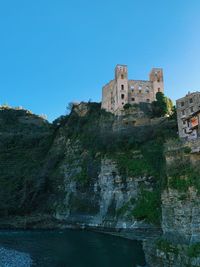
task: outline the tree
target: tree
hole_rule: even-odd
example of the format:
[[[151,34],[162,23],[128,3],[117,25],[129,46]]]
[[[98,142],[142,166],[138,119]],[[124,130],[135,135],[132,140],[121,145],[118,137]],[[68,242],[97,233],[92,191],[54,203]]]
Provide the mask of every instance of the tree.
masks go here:
[[[175,108],[173,103],[171,99],[166,97],[167,105],[167,110],[168,110],[167,114],[172,115],[174,111],[174,107]]]
[[[177,113],[176,106],[173,106],[172,109],[172,111],[169,118],[172,120],[177,120]]]
[[[126,103],[124,106],[124,110],[127,110],[131,108],[131,104],[130,103]]]
[[[73,109],[74,105],[74,103],[73,102],[69,102],[67,108],[67,114],[71,113]]]
[[[169,116],[172,112],[173,104],[172,100],[166,97],[165,96],[162,92],[157,92],[156,97],[156,101],[153,101],[152,104],[152,110],[153,116],[157,117],[161,117],[166,115],[169,114]]]

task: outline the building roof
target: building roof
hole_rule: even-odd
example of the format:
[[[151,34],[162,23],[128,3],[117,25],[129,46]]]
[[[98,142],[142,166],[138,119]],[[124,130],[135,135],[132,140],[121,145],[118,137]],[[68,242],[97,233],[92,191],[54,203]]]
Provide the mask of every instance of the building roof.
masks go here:
[[[176,100],[176,102],[181,101],[186,98],[194,95],[200,95],[200,92],[198,91],[194,92],[190,93],[192,92],[188,92],[188,94],[187,94],[183,97]]]

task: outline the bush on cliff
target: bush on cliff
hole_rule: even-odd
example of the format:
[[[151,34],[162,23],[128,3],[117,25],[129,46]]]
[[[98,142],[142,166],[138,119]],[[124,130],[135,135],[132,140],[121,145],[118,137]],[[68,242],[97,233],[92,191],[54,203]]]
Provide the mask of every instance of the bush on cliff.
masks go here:
[[[142,190],[138,200],[134,209],[132,212],[133,217],[139,220],[144,220],[149,223],[152,223],[158,225],[160,224],[161,214],[161,205],[160,194],[159,190],[153,191]]]
[[[192,258],[197,257],[199,257],[200,255],[200,244],[198,241],[198,243],[190,245],[188,249],[188,256]]]

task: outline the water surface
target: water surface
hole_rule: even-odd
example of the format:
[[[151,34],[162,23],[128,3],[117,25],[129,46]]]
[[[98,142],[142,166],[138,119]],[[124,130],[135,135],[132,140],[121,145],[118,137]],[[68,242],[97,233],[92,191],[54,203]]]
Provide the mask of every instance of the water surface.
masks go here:
[[[41,267],[134,267],[138,265],[143,265],[145,264],[142,246],[140,242],[123,239],[118,237],[85,231],[77,231],[67,230],[65,231],[16,231],[0,231],[0,248],[2,247],[11,250],[16,250],[19,252],[28,253],[30,256],[33,262],[32,266]],[[16,267],[20,267],[20,262],[16,263]],[[0,263],[0,267],[3,267]],[[1,257],[0,262],[1,264]],[[9,257],[8,262],[9,264]]]

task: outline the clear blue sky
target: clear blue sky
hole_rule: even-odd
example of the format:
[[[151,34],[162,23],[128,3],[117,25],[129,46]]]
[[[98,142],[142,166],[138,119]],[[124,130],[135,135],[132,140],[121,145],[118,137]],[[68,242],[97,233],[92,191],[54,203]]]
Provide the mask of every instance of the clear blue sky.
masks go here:
[[[113,69],[117,63],[129,65],[129,77],[133,79],[147,79],[151,67],[164,67],[165,93],[174,100],[189,91],[200,90],[200,0],[122,0],[41,0],[5,0],[0,2],[0,104],[7,103],[13,106],[22,106],[29,109],[38,114],[47,114],[49,121],[65,113],[67,102],[86,100],[101,101],[101,86],[113,77]]]

